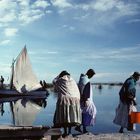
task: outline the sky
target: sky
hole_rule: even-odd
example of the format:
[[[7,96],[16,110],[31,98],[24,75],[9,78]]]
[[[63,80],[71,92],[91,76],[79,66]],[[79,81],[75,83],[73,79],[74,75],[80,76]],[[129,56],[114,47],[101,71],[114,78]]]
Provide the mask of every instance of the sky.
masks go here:
[[[96,75],[92,78],[93,82],[123,82],[127,78],[135,71],[140,71],[140,0],[0,0],[0,75],[4,75],[5,82],[9,82],[9,78],[10,76],[12,59],[17,57],[21,50],[26,45],[33,69],[39,80],[46,80],[46,82],[50,82],[63,70],[67,70],[77,82],[81,73],[85,73],[90,68],[95,69]]]

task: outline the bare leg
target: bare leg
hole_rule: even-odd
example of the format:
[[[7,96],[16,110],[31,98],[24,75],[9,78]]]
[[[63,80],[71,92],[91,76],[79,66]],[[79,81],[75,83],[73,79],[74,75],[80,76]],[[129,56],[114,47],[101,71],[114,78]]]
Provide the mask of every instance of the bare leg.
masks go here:
[[[81,133],[82,133],[81,126],[82,125],[77,125],[75,128],[75,130]]]
[[[123,133],[123,127],[121,127],[119,131],[119,133]]]
[[[68,127],[64,126],[64,134],[62,135],[63,137],[67,136],[67,128]]]
[[[87,133],[89,131],[86,130],[86,126],[83,126],[83,133]]]
[[[71,134],[71,126],[69,126],[68,129],[68,134]]]

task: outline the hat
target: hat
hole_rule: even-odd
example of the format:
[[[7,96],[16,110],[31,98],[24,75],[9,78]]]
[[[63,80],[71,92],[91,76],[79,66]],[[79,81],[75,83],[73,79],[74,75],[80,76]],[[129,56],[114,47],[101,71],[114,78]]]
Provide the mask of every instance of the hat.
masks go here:
[[[65,70],[63,71],[59,74],[59,77],[63,77],[65,75],[71,75]]]
[[[92,69],[90,69],[86,72],[88,73],[86,74],[91,73],[95,74],[95,71]]]
[[[139,72],[135,72],[134,71],[133,76],[140,76],[140,73]]]

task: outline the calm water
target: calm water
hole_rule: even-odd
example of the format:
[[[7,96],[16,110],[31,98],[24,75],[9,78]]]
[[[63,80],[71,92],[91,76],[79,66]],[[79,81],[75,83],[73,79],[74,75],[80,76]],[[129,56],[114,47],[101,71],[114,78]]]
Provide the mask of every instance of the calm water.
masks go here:
[[[45,99],[34,99],[24,98],[20,99],[16,98],[10,99],[11,98],[4,99],[0,99],[0,125],[25,125],[23,126],[30,125],[42,125],[53,126],[53,119],[54,113],[56,106],[57,95],[50,91],[50,95],[44,100]],[[120,127],[112,123],[115,115],[115,108],[117,107],[119,100],[118,94],[120,87],[118,86],[109,87],[104,85],[102,90],[100,90],[94,86],[93,89],[94,93],[93,98],[95,104],[97,108],[97,114],[96,123],[93,127],[89,127],[88,130],[94,133],[99,133],[103,132],[104,133],[113,132],[117,132],[119,128]],[[138,85],[137,88],[137,103],[140,104],[140,88]],[[134,133],[140,133],[140,125],[137,125],[137,131]],[[140,107],[138,106],[137,108],[139,112],[140,111]],[[74,131],[73,129],[73,133],[77,133]]]

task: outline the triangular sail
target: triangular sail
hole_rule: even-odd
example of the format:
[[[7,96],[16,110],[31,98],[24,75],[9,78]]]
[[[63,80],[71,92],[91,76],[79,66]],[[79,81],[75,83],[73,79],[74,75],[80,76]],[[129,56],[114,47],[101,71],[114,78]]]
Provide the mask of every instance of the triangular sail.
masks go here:
[[[14,86],[18,92],[23,93],[32,91],[37,89],[41,87],[41,86],[38,81],[36,76],[33,72],[30,61],[27,51],[26,47],[25,46],[17,58],[16,65],[15,63],[15,68],[13,78],[13,82]]]

